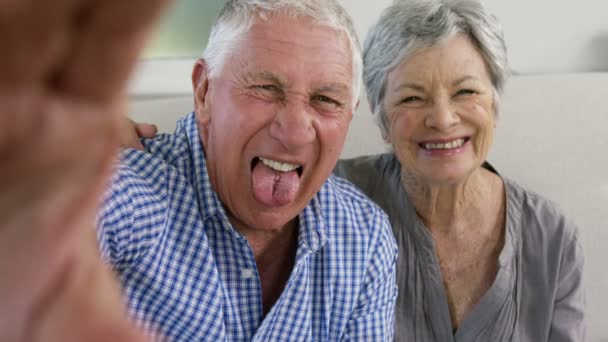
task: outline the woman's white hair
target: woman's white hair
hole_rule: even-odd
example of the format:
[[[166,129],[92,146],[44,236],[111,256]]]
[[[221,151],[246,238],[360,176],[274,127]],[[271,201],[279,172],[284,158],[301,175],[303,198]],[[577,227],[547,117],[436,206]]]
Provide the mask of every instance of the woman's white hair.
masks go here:
[[[370,30],[364,44],[363,61],[363,76],[369,102],[375,121],[380,128],[383,136],[387,138],[390,128],[383,105],[388,74],[404,60],[419,50],[430,47],[451,36],[461,33],[467,35],[479,50],[488,67],[494,89],[494,111],[497,116],[499,112],[499,100],[509,73],[506,48],[501,27],[495,17],[489,13],[479,0],[395,0],[392,5],[385,10],[378,21]]]
[[[210,77],[214,77],[221,69],[230,53],[241,41],[242,36],[250,29],[255,20],[266,20],[275,12],[292,16],[309,17],[319,24],[327,26],[346,34],[352,52],[353,80],[352,84],[353,92],[353,102],[357,102],[361,85],[362,62],[361,57],[361,47],[349,15],[336,0],[228,0],[221,11],[212,28],[207,46],[203,54],[205,60],[207,64]]]

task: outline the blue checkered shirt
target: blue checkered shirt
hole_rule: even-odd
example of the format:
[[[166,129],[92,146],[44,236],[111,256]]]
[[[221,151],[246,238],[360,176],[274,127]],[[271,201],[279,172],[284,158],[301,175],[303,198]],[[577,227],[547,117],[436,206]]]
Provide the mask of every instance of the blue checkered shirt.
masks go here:
[[[284,290],[267,315],[263,314],[261,285],[252,249],[243,235],[232,227],[217,195],[213,190],[207,173],[205,157],[198,133],[195,117],[192,113],[178,122],[176,133],[145,141],[146,152],[130,150],[124,152],[99,216],[98,237],[103,256],[118,272],[135,321],[147,331],[154,331],[175,341],[392,341],[394,309],[396,294],[395,266],[397,249],[385,214],[347,181],[331,176],[299,216],[299,232],[295,264]]]

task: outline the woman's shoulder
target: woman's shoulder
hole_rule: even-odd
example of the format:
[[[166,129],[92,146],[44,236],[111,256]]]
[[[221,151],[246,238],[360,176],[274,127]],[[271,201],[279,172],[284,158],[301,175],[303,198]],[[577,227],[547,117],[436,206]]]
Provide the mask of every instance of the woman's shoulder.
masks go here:
[[[393,153],[364,156],[350,159],[340,160],[334,172],[338,176],[346,179],[359,188],[388,214],[394,229],[399,229],[405,222],[410,223],[412,218],[409,201],[401,183],[401,167],[399,162]]]
[[[393,153],[382,153],[384,154],[368,155],[352,158],[339,160],[334,170],[334,174],[349,181],[362,188],[368,187],[372,183],[376,183],[377,180],[385,178],[387,175],[398,174],[400,166]]]
[[[583,280],[584,254],[582,243],[578,236],[578,228],[564,213],[556,203],[537,193],[507,179],[505,183],[509,200],[507,210],[508,219],[518,219],[511,227],[517,226],[521,233],[520,253],[521,267],[519,271],[522,283],[522,325],[533,324],[536,330],[545,323],[554,327],[562,325],[573,328],[572,333],[579,334],[584,318],[584,289]],[[518,205],[520,209],[520,215],[515,215],[516,210],[510,210]],[[550,317],[550,321],[546,321],[543,317]],[[559,311],[559,316],[554,315]]]
[[[576,228],[573,223],[566,215],[563,210],[556,202],[533,190],[528,188],[509,178],[503,177],[507,194],[507,210],[511,209],[522,218],[522,222],[533,223],[540,228],[547,230],[562,228],[567,230],[562,232],[572,234],[576,233]]]
[[[521,185],[513,180],[503,177],[507,195],[507,224],[519,230],[524,254],[542,258],[538,261],[542,263],[560,263],[563,253],[568,250],[581,248],[578,229],[575,223],[568,217],[557,203],[534,191]]]

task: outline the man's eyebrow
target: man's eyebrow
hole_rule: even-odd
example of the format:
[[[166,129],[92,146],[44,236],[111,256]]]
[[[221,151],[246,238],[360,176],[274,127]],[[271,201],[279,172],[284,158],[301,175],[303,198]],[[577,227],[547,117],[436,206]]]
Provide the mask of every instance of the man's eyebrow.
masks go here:
[[[256,72],[251,72],[246,74],[246,79],[253,81],[258,81],[260,80],[269,82],[278,85],[285,85],[286,82],[280,78],[280,77],[273,73],[269,71],[258,71]]]
[[[320,92],[344,93],[347,93],[351,91],[351,88],[347,85],[343,83],[330,83],[332,84],[325,85],[321,87],[316,89],[316,92],[322,93]]]

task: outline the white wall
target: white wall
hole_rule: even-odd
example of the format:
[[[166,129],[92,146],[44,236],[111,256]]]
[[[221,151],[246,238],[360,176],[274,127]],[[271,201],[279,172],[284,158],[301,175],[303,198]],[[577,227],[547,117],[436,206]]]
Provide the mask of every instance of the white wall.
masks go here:
[[[485,0],[488,9],[497,16],[503,27],[511,66],[516,73],[530,73],[608,71],[608,0],[579,0],[575,1],[555,0]],[[348,0],[341,0],[342,5],[352,14],[360,39],[364,40],[366,31],[378,17],[382,10],[390,4],[391,0],[362,1]]]
[[[498,18],[503,25],[511,68],[518,74],[608,71],[608,0],[579,0],[575,1],[555,0],[484,0],[487,6]],[[188,77],[183,77],[183,73],[188,73],[195,58],[185,58],[180,60],[155,60],[143,62],[131,84],[131,93],[135,95],[158,96],[190,94],[190,82]],[[352,16],[359,36],[362,42],[368,29],[392,0],[359,1],[355,0],[339,0]]]
[[[570,72],[608,71],[608,1],[602,0],[578,0],[574,1],[558,0],[486,0],[487,7],[497,15],[503,26],[512,68],[515,72],[524,73]]]

